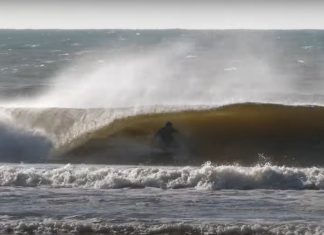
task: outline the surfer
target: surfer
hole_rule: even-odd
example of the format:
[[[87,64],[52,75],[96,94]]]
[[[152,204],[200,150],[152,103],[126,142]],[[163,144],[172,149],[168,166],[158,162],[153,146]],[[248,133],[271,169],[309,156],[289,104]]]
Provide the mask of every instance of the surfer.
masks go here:
[[[155,135],[152,141],[158,139],[160,147],[164,149],[169,149],[175,146],[173,134],[178,132],[177,130],[173,128],[173,126],[171,122],[167,122],[165,126],[159,129]]]

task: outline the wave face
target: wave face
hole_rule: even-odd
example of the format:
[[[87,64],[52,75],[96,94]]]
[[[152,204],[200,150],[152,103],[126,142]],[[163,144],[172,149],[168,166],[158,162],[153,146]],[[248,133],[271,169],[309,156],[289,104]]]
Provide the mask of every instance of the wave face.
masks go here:
[[[301,168],[281,167],[268,165],[251,167],[231,166],[214,166],[208,163],[200,167],[169,168],[167,167],[127,167],[123,168],[113,167],[83,166],[78,166],[68,165],[54,169],[40,169],[12,166],[4,166],[0,167],[0,186],[40,187],[71,188],[107,189],[128,188],[141,188],[150,187],[166,189],[190,188],[219,190],[220,189],[237,189],[241,190],[254,189],[278,189],[282,190],[295,189],[324,189],[324,169],[315,167],[309,168]]]
[[[133,164],[189,164],[201,164],[207,161],[211,161],[215,163],[238,163],[244,165],[256,164],[262,156],[274,164],[280,164],[303,166],[324,165],[322,154],[324,147],[324,108],[317,106],[288,106],[277,104],[242,103],[218,107],[191,106],[187,107],[171,107],[163,106],[117,109],[5,109],[5,112],[29,128],[40,128],[52,142],[51,157],[46,160],[69,163],[86,163]],[[175,138],[179,146],[178,152],[174,153],[171,161],[158,149],[151,146],[152,139],[156,131],[164,125],[166,121],[172,121],[174,126],[181,133]]]

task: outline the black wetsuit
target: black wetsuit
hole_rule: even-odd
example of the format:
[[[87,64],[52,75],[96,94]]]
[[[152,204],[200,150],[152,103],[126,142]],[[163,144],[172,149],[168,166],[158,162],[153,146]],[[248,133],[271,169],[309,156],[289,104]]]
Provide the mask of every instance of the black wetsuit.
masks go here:
[[[165,126],[158,130],[159,131],[155,134],[154,139],[157,138],[159,139],[160,143],[160,147],[162,147],[164,149],[169,149],[173,147],[175,147],[174,139],[173,135],[174,133],[178,133],[178,131],[171,126],[172,127]]]

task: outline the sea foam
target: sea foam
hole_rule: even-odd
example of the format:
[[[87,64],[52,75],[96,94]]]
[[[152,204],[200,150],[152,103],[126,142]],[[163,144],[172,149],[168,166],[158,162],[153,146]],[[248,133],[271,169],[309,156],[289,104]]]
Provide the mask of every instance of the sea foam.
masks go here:
[[[127,167],[122,168],[105,166],[103,167],[97,166],[67,165],[53,169],[36,169],[32,167],[21,167],[13,165],[4,165],[0,167],[0,186],[6,186],[75,188],[110,189],[123,188],[139,188],[150,187],[166,189],[191,188],[211,190],[230,189],[279,189],[283,190],[294,189],[324,189],[324,169],[315,167],[309,168],[300,168],[266,165],[262,166],[246,167],[232,165],[214,166],[209,163],[199,167],[185,167],[181,168],[157,167]]]

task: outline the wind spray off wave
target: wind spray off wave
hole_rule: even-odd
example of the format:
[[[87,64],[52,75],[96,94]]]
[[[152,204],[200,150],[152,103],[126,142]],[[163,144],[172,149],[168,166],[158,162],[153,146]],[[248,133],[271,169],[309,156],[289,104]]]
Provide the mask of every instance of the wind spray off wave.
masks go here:
[[[274,66],[280,59],[279,55],[271,53],[263,60],[258,59],[260,49],[257,44],[249,49],[250,55],[247,59],[244,53],[237,54],[234,59],[232,53],[227,53],[214,45],[215,53],[207,53],[193,40],[182,39],[171,43],[162,43],[158,46],[148,49],[133,49],[101,52],[93,51],[81,56],[79,52],[73,53],[78,60],[69,64],[50,79],[51,86],[40,94],[27,98],[10,100],[2,103],[2,110],[27,130],[35,128],[42,131],[53,146],[46,160],[51,161],[85,163],[112,163],[133,164],[146,163],[141,156],[150,154],[149,142],[156,130],[168,121],[173,121],[187,140],[186,145],[194,145],[194,159],[190,159],[191,163],[200,164],[208,160],[223,162],[239,162],[243,164],[252,164],[256,162],[259,154],[264,154],[278,164],[296,164],[305,165],[322,164],[319,155],[321,150],[322,126],[316,115],[321,118],[321,107],[324,103],[322,95],[310,95],[306,92],[300,93],[298,80],[293,69],[289,69],[279,76]],[[71,57],[71,53],[58,53],[58,60]],[[305,121],[309,115],[316,113],[312,122]],[[227,70],[229,64],[235,65],[235,70]],[[305,107],[316,104],[315,108]],[[302,159],[311,159],[308,163]],[[319,86],[321,81],[315,81]],[[303,152],[300,148],[308,151]]]

